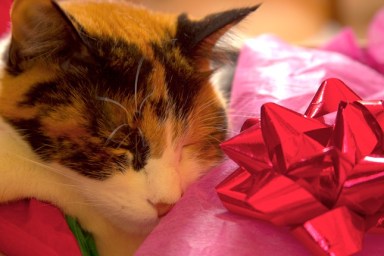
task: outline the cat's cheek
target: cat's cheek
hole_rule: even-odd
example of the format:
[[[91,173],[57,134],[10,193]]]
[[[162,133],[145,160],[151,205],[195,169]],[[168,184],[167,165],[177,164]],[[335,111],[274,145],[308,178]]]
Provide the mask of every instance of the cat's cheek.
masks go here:
[[[95,207],[114,224],[130,233],[148,233],[158,222],[158,217],[156,209],[148,201],[148,188],[145,174],[141,172],[128,171],[125,173],[120,173],[113,176],[104,181],[95,182],[89,185],[89,191],[94,191],[93,193],[89,193],[87,196],[91,202],[95,202]]]
[[[210,166],[207,166],[201,163],[200,163],[199,159],[195,155],[195,150],[191,147],[186,147],[182,149],[181,154],[180,161],[178,167],[178,168],[180,175],[183,192],[184,191],[188,188],[189,184],[190,185],[197,180],[203,175],[210,169]]]
[[[114,225],[124,230],[129,233],[139,233],[143,234],[150,232],[154,226],[159,222],[158,214],[155,208],[148,201],[148,188],[147,175],[143,172],[137,172],[129,170],[123,173],[117,173],[102,181],[89,178],[79,174],[74,171],[54,163],[53,167],[67,177],[70,183],[83,195],[84,199],[78,201],[83,201],[92,206],[95,210],[105,217]]]

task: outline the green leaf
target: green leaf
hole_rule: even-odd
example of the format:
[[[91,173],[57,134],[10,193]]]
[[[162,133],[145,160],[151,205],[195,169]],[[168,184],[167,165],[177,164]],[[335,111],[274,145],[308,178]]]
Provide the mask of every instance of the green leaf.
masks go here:
[[[67,223],[75,237],[76,238],[82,254],[84,256],[97,256],[99,255],[97,251],[96,245],[92,235],[88,232],[82,229],[77,220],[71,217],[66,215],[66,219]]]

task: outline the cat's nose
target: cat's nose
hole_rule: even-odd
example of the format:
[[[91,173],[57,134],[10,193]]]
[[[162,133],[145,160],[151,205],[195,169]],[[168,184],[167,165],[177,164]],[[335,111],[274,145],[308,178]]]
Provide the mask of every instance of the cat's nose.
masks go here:
[[[162,203],[155,203],[157,204],[153,204],[158,213],[158,217],[162,217],[164,216],[173,208],[174,204]]]

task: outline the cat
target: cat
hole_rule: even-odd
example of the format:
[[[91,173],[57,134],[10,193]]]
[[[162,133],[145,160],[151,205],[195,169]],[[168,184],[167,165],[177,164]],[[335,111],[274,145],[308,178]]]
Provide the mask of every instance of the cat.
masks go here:
[[[133,253],[148,233],[181,197],[188,186],[221,161],[223,156],[218,144],[226,138],[227,123],[225,102],[219,90],[209,81],[213,74],[212,61],[219,67],[232,52],[215,44],[225,33],[258,7],[241,8],[213,14],[201,19],[191,19],[187,14],[173,15],[156,13],[124,1],[77,1],[15,0],[11,12],[12,29],[1,63],[0,120],[0,204],[23,198],[33,198],[51,203],[78,220],[82,227],[93,235],[100,255],[128,255]]]

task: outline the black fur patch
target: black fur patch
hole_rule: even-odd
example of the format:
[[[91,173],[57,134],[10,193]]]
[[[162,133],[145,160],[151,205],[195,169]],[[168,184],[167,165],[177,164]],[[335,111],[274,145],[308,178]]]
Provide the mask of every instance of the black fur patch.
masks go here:
[[[7,50],[3,52],[5,53],[3,55],[2,57],[5,64],[6,62],[6,66],[5,70],[11,75],[16,76],[22,73],[23,70],[22,69],[20,66],[20,64],[14,63],[16,61],[12,61],[10,56],[10,52],[13,51],[18,51],[14,49],[12,49],[12,47],[15,48],[16,46],[12,44],[11,44]],[[18,57],[17,55],[16,60]]]
[[[19,102],[19,106],[23,107],[24,106],[36,106],[37,104],[56,105],[68,105],[72,103],[71,99],[69,94],[68,96],[65,90],[60,89],[59,81],[53,81],[51,82],[47,82],[39,83],[33,86],[28,92],[25,96],[25,98],[23,101]]]
[[[133,155],[132,165],[134,169],[134,170],[138,171],[142,169],[147,163],[150,148],[148,143],[146,139],[140,134],[139,130],[135,129],[131,134],[129,138],[130,143],[128,144],[128,148]]]
[[[150,147],[148,142],[138,128],[134,128],[127,126],[119,130],[118,132],[108,144],[107,146],[110,146],[116,148],[123,148],[128,150],[132,154],[133,158],[130,163],[134,170],[138,171],[142,169],[146,165],[150,152]]]
[[[89,34],[83,26],[77,22],[75,18],[68,14],[68,17],[77,31],[82,43],[86,46],[90,53],[95,59],[96,66],[92,67],[93,78],[97,75],[107,79],[109,87],[120,90],[124,89],[123,93],[130,95],[134,94],[134,86],[138,67],[140,66],[138,84],[142,90],[147,87],[142,85],[143,82],[147,82],[148,74],[152,71],[153,67],[152,63],[143,57],[143,53],[138,46],[132,43],[128,43],[122,39],[118,38],[110,38],[106,36],[101,37],[96,35]]]
[[[29,143],[34,150],[41,156],[43,160],[50,160],[50,154],[45,154],[44,152],[51,149],[50,145],[52,145],[52,141],[49,137],[44,135],[41,129],[41,122],[37,119],[17,119],[19,120],[6,119],[8,122],[17,128],[18,132],[20,132]]]
[[[153,43],[152,45],[156,58],[163,64],[165,71],[165,80],[168,94],[171,98],[173,104],[175,108],[176,114],[180,117],[186,117],[191,110],[196,96],[199,92],[204,84],[208,82],[210,74],[203,74],[193,70],[192,64],[188,67],[179,66],[179,64],[173,55],[168,53],[175,50],[173,44],[167,43],[160,45]],[[192,60],[185,59],[187,62]]]
[[[162,99],[161,99],[157,101],[151,101],[150,104],[151,108],[155,113],[156,115],[159,119],[159,121],[165,121],[169,113],[168,112],[169,107],[169,103]]]
[[[213,14],[207,16],[203,19],[198,21],[194,21],[190,20],[186,14],[182,14],[178,17],[177,32],[176,34],[177,42],[181,47],[185,55],[193,55],[196,48],[199,44],[203,43],[205,39],[216,33],[221,35],[220,30],[228,25],[233,25],[237,23],[244,18],[249,14],[257,9],[261,5],[253,6],[254,7],[235,9]]]

